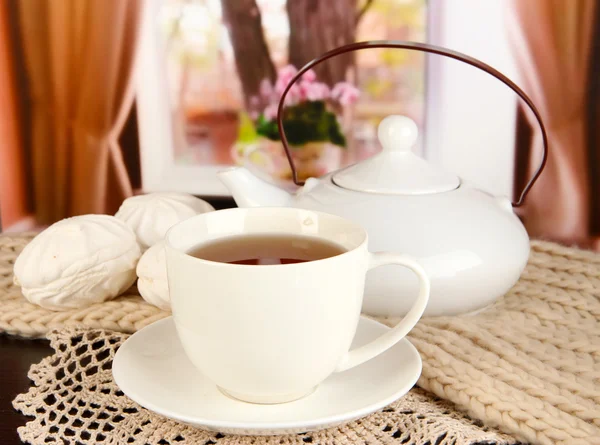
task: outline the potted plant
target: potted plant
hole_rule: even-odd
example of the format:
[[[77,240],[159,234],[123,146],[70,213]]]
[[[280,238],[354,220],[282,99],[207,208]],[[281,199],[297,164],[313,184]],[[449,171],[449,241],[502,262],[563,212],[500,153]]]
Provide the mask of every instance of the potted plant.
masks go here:
[[[324,83],[318,81],[314,72],[310,69],[295,83],[287,94],[283,117],[283,124],[300,179],[320,176],[331,170],[339,168],[341,159],[342,150],[346,148],[346,139],[339,122],[338,115],[344,108],[352,105],[358,98],[359,92],[355,86],[347,82],[339,82],[331,88]],[[280,69],[274,85],[267,78],[262,81],[259,95],[250,99],[249,119],[243,120],[239,139],[233,150],[233,157],[240,163],[251,163],[277,179],[291,179],[291,173],[282,144],[276,121],[278,105],[283,91],[297,72],[295,66],[289,65]]]

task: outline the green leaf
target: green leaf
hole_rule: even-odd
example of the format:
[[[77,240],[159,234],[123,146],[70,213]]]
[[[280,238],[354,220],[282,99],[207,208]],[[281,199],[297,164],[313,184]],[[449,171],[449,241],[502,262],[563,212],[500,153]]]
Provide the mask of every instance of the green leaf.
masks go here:
[[[346,139],[341,130],[339,124],[335,115],[331,114],[331,122],[329,128],[329,140],[334,144],[344,148],[346,147]]]
[[[239,121],[237,143],[248,144],[254,142],[259,137],[253,123],[248,114],[242,110],[239,114]]]
[[[346,147],[346,140],[341,130],[335,114],[327,110],[326,106],[324,101],[307,101],[285,109],[284,112],[283,125],[286,137],[290,145],[300,146],[312,142],[329,142],[342,147]],[[280,140],[276,122],[266,120],[262,114],[257,121],[256,126],[257,133],[272,140]]]
[[[264,116],[260,115],[258,119],[256,124],[256,128],[257,134],[272,140],[280,140],[279,134],[277,128],[276,122],[266,120]]]

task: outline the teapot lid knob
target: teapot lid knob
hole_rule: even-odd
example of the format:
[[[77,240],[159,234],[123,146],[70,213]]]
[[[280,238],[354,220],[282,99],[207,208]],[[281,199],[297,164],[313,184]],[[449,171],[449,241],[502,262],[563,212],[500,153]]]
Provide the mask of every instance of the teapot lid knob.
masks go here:
[[[407,152],[412,150],[418,138],[418,128],[415,122],[411,119],[405,116],[396,115],[392,115],[383,119],[380,123],[378,129],[378,137],[384,150]]]
[[[333,183],[342,188],[369,193],[386,194],[418,195],[443,192],[456,189],[460,184],[459,178],[455,175],[445,171],[421,158],[411,151],[418,138],[418,128],[415,122],[407,116],[393,115],[383,119],[378,128],[378,137],[383,148],[381,152],[365,160],[334,173],[332,177]]]

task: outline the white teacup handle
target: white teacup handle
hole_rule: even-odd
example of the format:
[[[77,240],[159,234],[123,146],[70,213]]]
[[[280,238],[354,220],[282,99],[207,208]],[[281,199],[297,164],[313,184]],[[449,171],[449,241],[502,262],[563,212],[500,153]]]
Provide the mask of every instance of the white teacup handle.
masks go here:
[[[343,371],[361,364],[384,352],[407,335],[409,331],[413,328],[421,317],[428,303],[430,292],[430,282],[422,266],[414,259],[408,256],[387,252],[371,253],[370,259],[369,270],[380,266],[392,264],[404,266],[412,270],[418,276],[420,283],[420,287],[418,296],[416,301],[410,310],[398,324],[389,331],[367,344],[352,350],[347,353],[336,369],[336,372]]]

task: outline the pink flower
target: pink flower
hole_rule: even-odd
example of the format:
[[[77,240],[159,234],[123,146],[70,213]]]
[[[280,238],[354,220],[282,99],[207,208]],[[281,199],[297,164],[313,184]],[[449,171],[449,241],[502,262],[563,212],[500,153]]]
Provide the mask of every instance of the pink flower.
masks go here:
[[[330,92],[329,88],[326,84],[317,82],[311,82],[304,80],[300,81],[301,98],[310,101],[315,101],[326,100],[330,96]]]
[[[259,106],[260,104],[260,100],[258,96],[252,96],[249,101],[250,105],[251,106],[255,108]]]
[[[285,100],[285,104],[289,106],[297,104],[302,98],[302,93],[299,84],[293,84],[287,94]],[[278,101],[283,94],[283,93],[289,82],[286,82],[280,78],[276,82],[275,87],[275,91]]]
[[[280,99],[284,91],[293,78],[297,73],[297,69],[292,65],[288,65],[281,68],[278,72],[278,77],[275,84],[275,91],[277,99],[276,100]],[[285,105],[290,106],[297,104],[302,99],[302,94],[298,83],[294,83],[286,95]]]
[[[336,84],[331,92],[331,96],[333,99],[338,101],[341,105],[346,106],[355,103],[360,95],[360,92],[355,86],[348,82],[340,82]]]
[[[267,120],[271,121],[276,119],[277,118],[278,104],[270,104],[265,108],[264,112],[264,116]]]
[[[310,69],[302,75],[301,79],[308,82],[314,82],[316,79],[316,74],[314,70],[312,69]]]
[[[294,85],[286,96],[285,103],[286,106],[292,106],[297,105],[300,101],[300,90]]]
[[[259,89],[260,93],[261,96],[266,100],[271,100],[273,93],[273,87],[269,80],[265,78],[261,81]]]
[[[284,91],[287,86],[288,82],[284,82],[283,80],[278,78],[275,84],[274,90],[278,98],[280,98]]]
[[[360,94],[358,90],[354,88],[354,90],[349,91],[344,94],[340,97],[339,101],[342,106],[348,106],[354,104],[358,99]]]
[[[278,72],[278,76],[277,81],[281,80],[286,87],[288,83],[289,83],[296,74],[297,70],[294,66],[290,64],[281,68]]]

